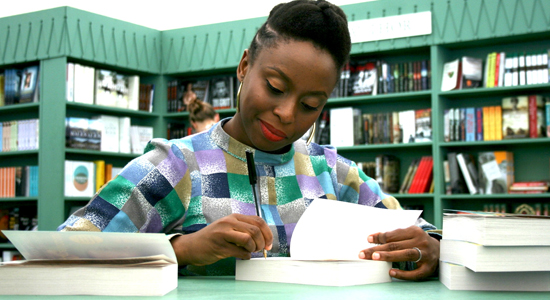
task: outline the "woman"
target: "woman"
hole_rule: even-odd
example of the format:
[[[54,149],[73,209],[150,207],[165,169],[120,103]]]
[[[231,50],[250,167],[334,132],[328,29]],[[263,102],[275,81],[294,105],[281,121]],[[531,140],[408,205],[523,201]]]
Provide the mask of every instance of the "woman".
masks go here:
[[[293,228],[312,198],[326,198],[379,207],[391,206],[397,201],[381,191],[375,180],[369,178],[352,162],[338,155],[335,148],[309,144],[300,139],[319,116],[330,95],[349,56],[351,46],[346,17],[341,9],[327,2],[301,0],[278,5],[272,10],[265,24],[259,29],[250,46],[243,54],[236,74],[241,84],[237,98],[237,113],[231,118],[222,120],[207,131],[179,140],[151,140],[144,155],[134,160],[113,180],[94,196],[88,205],[71,216],[59,230],[88,230],[144,232],[172,232],[178,228],[184,233],[170,239],[179,263],[195,270],[194,266],[209,266],[225,258],[235,257],[248,260],[252,253],[267,249],[273,255],[287,256]],[[371,235],[368,240],[381,245],[358,252],[360,258],[397,262],[417,261],[418,268],[410,271],[392,270],[389,275],[402,279],[417,280],[429,276],[436,270],[439,256],[439,242],[416,225],[409,228]],[[255,215],[253,200],[246,167],[245,150],[254,151],[259,180],[262,211],[270,215],[268,224]],[[434,227],[424,221],[420,225],[425,229]]]
[[[219,122],[219,114],[213,109],[212,105],[199,99],[195,97],[189,101],[187,108],[189,112],[189,119],[194,133],[198,133],[206,130],[212,127],[215,123]]]

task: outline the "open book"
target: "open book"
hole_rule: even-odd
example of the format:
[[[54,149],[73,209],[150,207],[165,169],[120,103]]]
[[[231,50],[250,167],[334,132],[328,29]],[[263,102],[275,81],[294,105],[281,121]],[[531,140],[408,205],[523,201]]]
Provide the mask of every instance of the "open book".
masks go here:
[[[164,295],[177,287],[177,260],[172,247],[165,234],[143,233],[72,232],[42,231],[2,231],[24,257],[23,261],[7,262],[0,264],[0,276],[2,280],[0,287],[0,295],[105,295],[128,296],[155,296]]]
[[[360,251],[376,245],[368,243],[367,236],[373,233],[389,231],[414,225],[421,212],[417,210],[396,210],[382,209],[332,200],[315,199],[309,206],[299,220],[294,229],[290,245],[290,251],[291,257],[255,258],[250,260],[237,260],[236,267],[236,280],[261,281],[333,286],[344,286],[386,282],[392,281],[389,273],[392,263],[383,261],[361,260],[358,256]]]

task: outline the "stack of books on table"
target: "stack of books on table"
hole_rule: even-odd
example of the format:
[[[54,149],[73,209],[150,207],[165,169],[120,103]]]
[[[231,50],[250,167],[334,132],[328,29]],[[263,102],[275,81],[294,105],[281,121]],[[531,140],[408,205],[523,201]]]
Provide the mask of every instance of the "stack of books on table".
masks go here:
[[[441,241],[440,256],[440,281],[451,290],[519,291],[550,291],[550,233],[548,229],[550,225],[550,217],[514,214],[456,211],[452,213],[445,213],[443,217],[443,237]]]

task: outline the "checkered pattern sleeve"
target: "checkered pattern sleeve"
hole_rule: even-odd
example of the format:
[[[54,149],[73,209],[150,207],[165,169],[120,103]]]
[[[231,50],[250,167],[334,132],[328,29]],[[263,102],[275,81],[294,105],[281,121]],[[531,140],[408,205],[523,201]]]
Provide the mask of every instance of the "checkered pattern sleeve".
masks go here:
[[[148,145],[143,155],[133,160],[112,180],[94,195],[88,204],[69,217],[57,230],[69,230],[120,232],[167,232],[177,225],[181,223],[185,212],[184,203],[189,197],[185,191],[189,191],[190,181],[186,163],[181,149],[173,143],[163,139],[154,139]]]

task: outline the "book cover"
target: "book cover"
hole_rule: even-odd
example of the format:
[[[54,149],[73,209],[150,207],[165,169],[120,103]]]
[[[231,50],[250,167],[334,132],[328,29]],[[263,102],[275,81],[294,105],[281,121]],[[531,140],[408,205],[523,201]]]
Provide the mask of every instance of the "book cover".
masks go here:
[[[93,150],[97,150],[99,151],[101,147],[101,138],[103,127],[103,123],[100,121],[96,119],[88,119],[87,142],[87,144],[86,149]]]
[[[330,109],[330,120],[338,120],[338,122],[331,122],[330,127],[330,144],[335,147],[348,146],[354,146],[354,136],[353,107],[344,107],[342,108],[334,108]]]
[[[74,102],[89,104],[94,104],[95,98],[94,99],[95,91],[95,68],[78,64],[75,64],[74,75]]]
[[[431,108],[426,109],[415,110],[415,137],[414,142],[428,142],[432,140],[432,131],[431,112]]]
[[[105,166],[105,161],[103,160],[95,160],[93,161],[95,173],[95,180],[94,185],[95,183],[94,192],[95,192],[99,191],[106,181]]]
[[[458,59],[445,63],[443,67],[443,75],[442,80],[441,91],[448,91],[460,88],[461,72],[461,61]]]
[[[471,107],[469,107],[465,109],[466,118],[465,121],[465,131],[466,141],[476,141],[476,113],[475,108]]]
[[[408,184],[413,176],[417,166],[418,162],[418,160],[417,159],[413,159],[408,168],[405,176],[401,185],[400,190],[399,188],[399,193],[406,193],[409,191],[407,190]]]
[[[447,160],[448,160],[451,184],[451,194],[461,194],[465,193],[467,188],[462,174],[460,170],[460,167],[458,163],[457,157],[457,153],[453,152],[447,153]]]
[[[524,138],[529,136],[529,129],[528,96],[515,96],[513,97],[507,97],[502,99],[502,133],[504,139]]]
[[[529,138],[536,138],[544,136],[545,131],[544,124],[544,113],[545,105],[543,97],[540,95],[529,95],[528,98],[529,123]]]
[[[377,74],[376,61],[358,61],[354,67],[353,72],[350,79],[352,83],[352,96],[363,95],[376,95],[377,89],[378,79]]]
[[[129,117],[119,117],[119,151],[121,153],[132,153],[131,148],[131,141],[130,137],[131,133],[130,131],[131,123],[131,118]]]
[[[35,94],[39,92],[38,86],[39,74],[39,67],[37,66],[25,67],[21,72],[21,76],[20,95],[19,103],[24,103],[35,102]]]
[[[403,143],[411,143],[415,142],[416,130],[415,110],[407,110],[405,111],[399,111],[399,124],[403,139]]]
[[[75,161],[65,160],[65,180],[64,195],[67,197],[92,197],[95,192],[95,168],[93,162],[85,161]]]
[[[0,295],[98,295],[121,296],[163,296],[177,287],[177,264],[175,254],[165,234],[147,233],[83,232],[31,231],[3,231],[26,260],[0,264],[0,273],[4,281],[0,288]]]
[[[87,149],[88,145],[88,129],[89,123],[87,118],[81,118],[71,117],[66,119],[66,132],[67,132],[66,136],[67,140],[66,141],[66,145],[68,148],[83,149]]]
[[[232,107],[233,97],[233,90],[234,84],[233,82],[235,78],[232,76],[225,76],[211,79],[209,86],[208,98],[207,102],[211,104],[214,109],[227,109]]]
[[[383,170],[382,175],[385,192],[390,193],[397,193],[399,190],[399,186],[400,162],[399,158],[393,155],[383,155],[382,160],[382,164]]]
[[[514,181],[514,166],[513,153],[505,151],[487,151],[478,153],[479,173],[479,186],[481,194],[492,194],[507,193],[509,187]]]
[[[94,104],[103,106],[118,107],[118,94],[120,90],[121,94],[123,91],[121,85],[123,86],[122,81],[120,84],[117,78],[117,73],[109,70],[97,69],[95,72],[95,97]]]
[[[471,194],[477,194],[478,190],[477,171],[473,162],[473,157],[471,154],[463,153],[458,153],[456,156],[457,161],[469,192]]]
[[[101,124],[101,135],[100,150],[107,152],[119,152],[119,118],[114,116],[104,115],[100,115],[93,118]]]
[[[460,89],[468,89],[480,87],[482,84],[482,79],[483,71],[482,73],[483,65],[482,60],[483,59],[465,56],[461,60],[462,74],[460,84]]]

